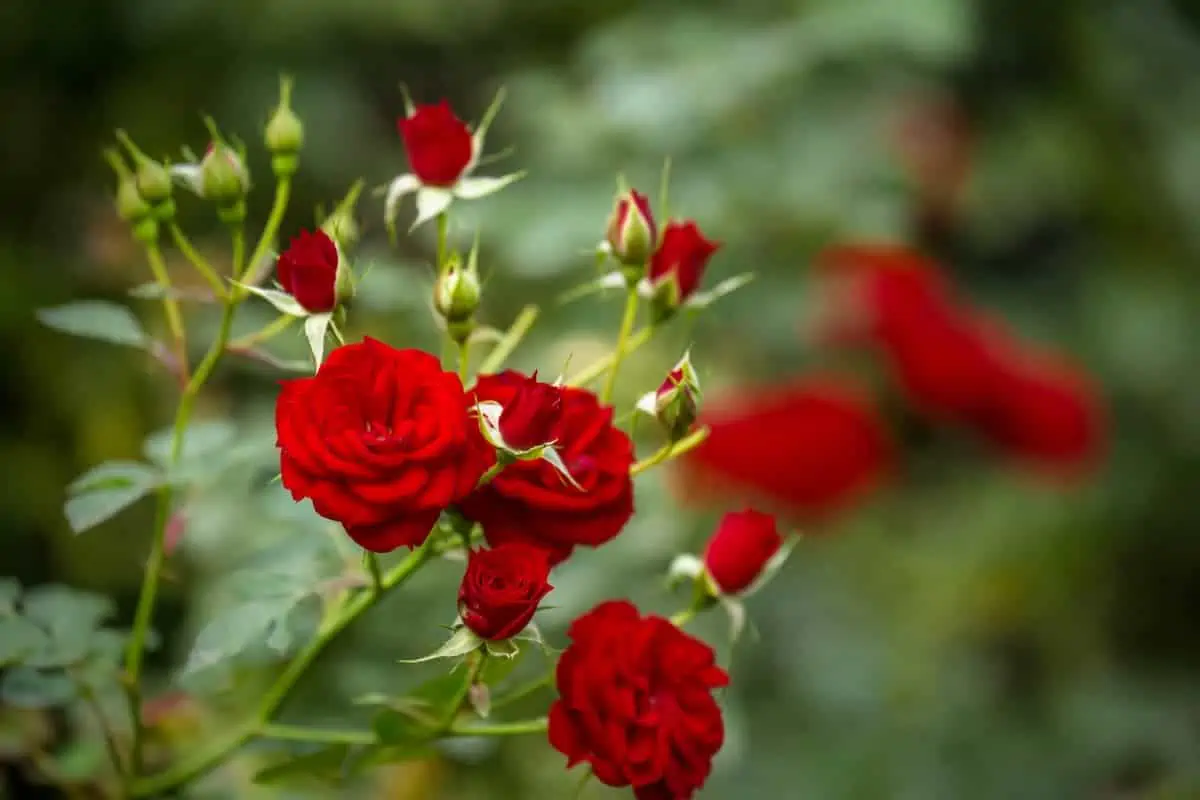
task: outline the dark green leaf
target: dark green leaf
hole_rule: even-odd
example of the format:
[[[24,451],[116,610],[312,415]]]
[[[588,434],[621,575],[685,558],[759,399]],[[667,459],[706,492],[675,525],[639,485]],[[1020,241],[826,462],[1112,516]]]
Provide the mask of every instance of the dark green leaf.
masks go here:
[[[64,704],[75,698],[75,687],[71,679],[61,672],[46,672],[23,666],[14,668],[4,674],[0,684],[0,700],[14,707],[31,709],[51,707]]]
[[[425,741],[434,737],[438,730],[438,720],[425,715],[418,710],[404,711],[392,708],[385,708],[376,714],[372,721],[372,729],[381,744],[392,746],[413,744]]]
[[[254,781],[261,784],[302,783],[315,783],[326,784],[340,782],[346,775],[345,767],[352,750],[351,746],[337,743],[297,757],[290,757],[279,761],[259,771],[254,777]]]
[[[400,763],[429,757],[436,752],[430,740],[393,746],[385,745],[375,745],[361,749],[349,758],[345,766],[346,775],[354,775],[368,769],[386,764]]]
[[[47,636],[39,627],[23,617],[14,616],[0,619],[0,667],[15,663],[20,663],[33,654],[38,652],[47,645]]]
[[[116,344],[138,347],[145,347],[150,341],[139,321],[129,309],[117,304],[103,301],[87,300],[36,311],[37,318],[45,325],[56,330],[73,335],[101,340]]]

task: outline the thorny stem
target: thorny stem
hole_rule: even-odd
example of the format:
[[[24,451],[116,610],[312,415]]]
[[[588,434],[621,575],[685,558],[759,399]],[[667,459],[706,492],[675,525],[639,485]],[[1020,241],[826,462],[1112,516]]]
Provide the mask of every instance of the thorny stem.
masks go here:
[[[611,402],[619,368],[626,353],[628,344],[637,314],[639,297],[635,286],[629,286],[627,293],[625,306],[611,365],[606,382],[600,396],[600,402],[607,405]]]
[[[606,355],[582,370],[567,381],[567,386],[582,387],[589,384],[612,367],[615,361],[615,352]],[[630,355],[649,341],[656,329],[648,325],[632,335],[628,340],[624,349],[624,355]]]
[[[206,259],[195,249],[186,235],[177,223],[172,222],[169,227],[173,240],[180,251],[197,270],[212,288],[215,296],[219,299],[224,297],[226,293],[225,287],[220,277]]]
[[[147,259],[156,282],[164,292],[162,300],[165,315],[174,346],[175,353],[179,363],[183,382],[187,380],[188,366],[187,362],[186,335],[178,303],[172,292],[172,285],[170,276],[157,243],[151,242],[146,245]]]
[[[142,733],[140,679],[145,643],[153,613],[161,571],[165,558],[165,533],[170,514],[172,499],[171,481],[165,481],[158,492],[154,534],[135,613],[133,627],[126,655],[124,682],[129,705],[133,731],[130,776],[136,776],[142,765]],[[226,347],[237,303],[230,298],[225,304],[216,338],[184,389],[178,405],[173,426],[169,462],[172,469],[178,463],[182,450],[185,433],[199,392],[215,368]]]
[[[360,745],[370,745],[376,743],[377,739],[371,731],[349,730],[323,730],[287,725],[269,724],[261,727],[257,735],[262,738],[310,743]],[[548,720],[544,717],[521,721],[486,724],[458,724],[450,726],[443,735],[448,736],[503,736],[545,732],[548,726]]]
[[[250,739],[271,731],[270,720],[286,700],[302,676],[333,639],[374,604],[388,591],[404,583],[435,554],[431,539],[382,576],[380,591],[363,591],[350,600],[335,617],[325,623],[317,635],[291,662],[266,693],[252,717],[236,726],[230,733],[171,768],[157,775],[135,781],[132,787],[132,797],[151,797],[179,787],[209,772]],[[452,726],[451,732],[458,733]]]

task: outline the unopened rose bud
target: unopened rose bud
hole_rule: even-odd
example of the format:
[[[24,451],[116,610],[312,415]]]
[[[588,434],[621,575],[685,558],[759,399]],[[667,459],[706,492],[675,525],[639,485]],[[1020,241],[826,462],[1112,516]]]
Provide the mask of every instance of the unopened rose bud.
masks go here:
[[[228,208],[239,205],[243,200],[249,188],[249,174],[239,154],[226,144],[214,141],[200,163],[202,192],[204,197],[210,199],[220,207]]]
[[[103,154],[116,173],[118,181],[114,202],[119,217],[130,224],[135,238],[142,242],[153,242],[158,236],[158,223],[153,217],[153,211],[138,189],[136,177],[131,171],[119,153],[114,149],[109,149]]]
[[[277,260],[277,275],[280,285],[309,313],[325,313],[352,299],[354,290],[351,272],[333,240],[322,231],[313,232],[301,231]]]
[[[700,389],[690,363],[681,363],[669,375],[657,391],[655,397],[655,406],[656,416],[671,441],[677,441],[687,435],[697,418],[700,396]]]
[[[469,269],[461,266],[459,256],[452,255],[449,267],[445,274],[439,278],[435,286],[435,306],[438,312],[449,321],[455,322],[470,318],[478,308],[481,297],[481,289],[478,276]]]
[[[742,593],[762,575],[779,551],[783,543],[774,518],[767,514],[752,510],[727,513],[720,522],[716,531],[706,547],[703,559],[705,570],[710,580],[722,594],[731,595]]]
[[[627,267],[644,268],[655,248],[657,231],[647,196],[628,188],[618,196],[607,228],[606,241],[610,252],[619,262]]]
[[[673,314],[699,287],[703,273],[709,259],[720,247],[720,243],[706,239],[693,221],[670,222],[665,229],[650,262],[648,275],[652,289],[651,306],[655,322],[662,322]]]
[[[168,221],[174,217],[175,207],[172,198],[172,183],[170,174],[166,166],[146,155],[123,130],[116,133],[119,141],[125,146],[134,162],[136,170],[134,174],[138,193],[152,209],[156,218],[160,221]]]
[[[297,155],[303,144],[304,133],[302,122],[290,107],[291,81],[285,78],[281,80],[280,104],[275,110],[265,129],[265,143],[272,156],[272,168],[277,177],[289,177],[295,174],[298,167]]]

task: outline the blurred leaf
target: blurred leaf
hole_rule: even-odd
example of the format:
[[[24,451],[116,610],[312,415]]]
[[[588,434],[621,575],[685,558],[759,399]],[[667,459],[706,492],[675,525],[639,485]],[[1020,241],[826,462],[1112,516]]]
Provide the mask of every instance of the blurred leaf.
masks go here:
[[[115,613],[115,606],[109,598],[57,585],[35,587],[26,593],[22,605],[27,619],[40,626],[46,635],[44,646],[26,660],[27,665],[39,667],[66,666],[82,661],[87,655],[100,624]]]
[[[485,662],[479,678],[480,683],[490,686],[498,685],[509,676],[520,662],[529,648],[522,648],[515,651],[511,657],[489,657]]]
[[[14,707],[31,709],[51,707],[64,704],[73,699],[75,695],[75,687],[71,679],[61,672],[45,672],[21,665],[6,672],[0,680],[0,700]]]
[[[19,662],[46,646],[46,636],[42,630],[23,617],[13,616],[0,619],[0,667]]]
[[[110,488],[90,491],[70,497],[64,505],[64,514],[73,532],[78,535],[107,520],[147,495],[152,487],[146,486],[127,486],[122,488]]]
[[[415,659],[402,659],[399,663],[410,664],[421,663],[433,660],[455,658],[465,655],[479,648],[483,640],[466,627],[464,626],[459,628],[435,651],[425,656]]]
[[[231,658],[255,645],[265,644],[278,653],[286,652],[291,644],[291,634],[288,624],[289,615],[308,595],[307,591],[290,594],[262,598],[229,608],[210,621],[201,629],[183,670],[184,677]]]
[[[87,300],[50,308],[37,310],[36,316],[46,326],[68,334],[105,341],[116,344],[138,347],[145,347],[150,341],[137,318],[128,308],[114,303],[95,300]]]
[[[109,461],[96,466],[86,472],[70,484],[67,491],[70,495],[88,491],[139,486],[156,487],[161,481],[161,475],[150,466],[138,462],[124,461]]]
[[[280,761],[259,771],[253,778],[254,782],[262,784],[279,784],[310,783],[315,782],[325,784],[339,782],[345,777],[347,760],[352,751],[351,746],[337,743],[297,757],[291,757]]]
[[[15,609],[15,605],[21,591],[21,584],[14,578],[0,577],[0,616],[12,613]]]
[[[224,462],[219,458],[211,458],[226,451],[235,439],[237,431],[233,423],[223,419],[215,419],[195,422],[188,426],[183,439],[179,460],[181,464],[194,464],[206,461],[218,465]],[[143,449],[146,457],[166,470],[170,466],[173,429],[167,428],[151,434],[145,441]],[[219,469],[219,465],[212,468]]]
[[[446,674],[440,675],[418,686],[402,697],[395,698],[377,694],[364,696],[355,701],[360,705],[383,705],[388,707],[376,714],[372,726],[381,743],[391,746],[398,745],[410,745],[431,739],[453,712],[452,707],[463,695],[470,672],[463,669],[456,669]]]
[[[102,740],[97,737],[76,739],[54,754],[46,766],[57,782],[70,784],[84,782],[95,778],[108,767],[108,755]]]

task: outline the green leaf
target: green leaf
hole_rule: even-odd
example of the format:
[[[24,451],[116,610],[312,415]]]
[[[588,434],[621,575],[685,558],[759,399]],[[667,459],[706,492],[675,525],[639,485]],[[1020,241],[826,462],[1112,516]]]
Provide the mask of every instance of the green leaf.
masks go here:
[[[69,497],[64,507],[64,513],[73,531],[79,534],[108,519],[139,500],[161,484],[162,476],[150,466],[136,462],[126,461],[111,461],[96,466],[75,480],[68,488]]]
[[[0,667],[20,662],[46,646],[47,638],[45,634],[39,627],[23,617],[14,616],[0,619]]]
[[[137,486],[156,487],[161,483],[162,477],[159,471],[150,466],[139,462],[115,460],[97,465],[80,476],[70,484],[67,491],[71,495],[91,491]]]
[[[210,621],[201,629],[183,670],[184,677],[231,658],[255,645],[266,643],[271,649],[283,653],[291,646],[291,634],[287,620],[293,610],[307,595],[295,594],[258,599],[229,608]]]
[[[151,341],[136,317],[127,307],[110,302],[89,300],[38,310],[35,315],[46,326],[65,333],[127,346],[144,347]]]
[[[432,653],[420,658],[402,660],[398,663],[414,664],[438,659],[455,658],[465,655],[479,648],[483,641],[469,629],[464,626],[459,628],[445,643]]]
[[[506,679],[516,667],[529,648],[521,648],[514,651],[510,657],[489,657],[485,662],[479,678],[479,682],[491,686],[496,686]]]
[[[237,433],[235,426],[227,420],[215,419],[194,422],[185,430],[180,456],[180,463],[196,462],[222,463],[220,457],[213,461],[213,457],[223,455],[235,441]],[[165,470],[170,466],[173,429],[167,428],[151,434],[144,442],[143,449],[146,457]]]
[[[46,672],[23,666],[7,671],[0,682],[0,700],[9,705],[19,708],[31,709],[53,707],[67,703],[75,697],[75,687],[71,679],[61,672]]]
[[[85,659],[101,624],[116,612],[111,599],[58,585],[47,585],[32,589],[27,592],[22,603],[26,618],[39,626],[46,636],[42,647],[24,661],[27,665],[38,667],[57,667],[75,664]]]
[[[372,720],[372,730],[380,743],[391,746],[418,743],[430,739],[436,735],[438,728],[435,720],[427,718],[419,719],[417,714],[406,712],[391,708],[385,708],[378,712]]]
[[[14,578],[0,577],[0,616],[5,616],[14,612],[17,600],[21,592],[21,584]]]
[[[463,695],[469,675],[467,670],[456,669],[419,685],[402,697],[396,698],[375,694],[358,698],[355,703],[359,705],[383,705],[388,707],[379,712],[373,721],[373,729],[381,742],[390,746],[403,744],[408,745],[430,740],[453,712],[455,705]]]
[[[325,784],[341,782],[346,775],[347,760],[352,751],[352,747],[345,744],[334,744],[300,756],[290,757],[279,761],[259,771],[254,777],[254,782],[261,784],[280,784],[313,783]]]
[[[436,752],[432,746],[432,742],[427,740],[422,742],[398,745],[377,745],[361,749],[358,753],[351,756],[346,765],[346,772],[348,776],[354,775],[371,768],[383,765],[405,762],[429,757]]]

